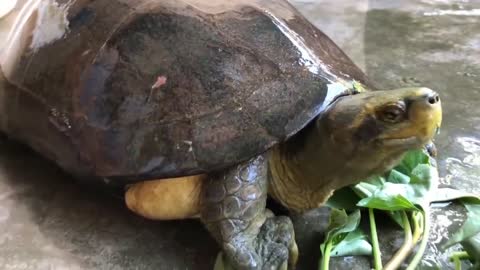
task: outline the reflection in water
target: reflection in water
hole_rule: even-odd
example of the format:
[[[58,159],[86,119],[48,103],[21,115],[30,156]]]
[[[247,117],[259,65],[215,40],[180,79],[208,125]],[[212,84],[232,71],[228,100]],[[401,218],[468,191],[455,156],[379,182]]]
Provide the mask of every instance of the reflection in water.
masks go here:
[[[424,12],[423,15],[428,16],[441,16],[445,15],[464,16],[480,16],[480,9],[474,9],[472,10],[441,10],[430,12]]]
[[[472,167],[479,166],[480,164],[480,160],[479,156],[480,152],[480,140],[473,138],[461,137],[457,140],[464,149],[466,153],[471,153],[462,161],[466,164]]]
[[[479,186],[480,168],[480,140],[472,137],[457,137],[456,142],[464,152],[456,156],[463,156],[462,158],[456,157],[449,157],[445,159],[446,173],[443,183],[451,185],[459,187],[458,188],[470,191],[473,187],[473,192],[480,192]]]
[[[423,260],[423,266],[434,267],[439,264],[448,265],[449,263],[449,255],[453,252],[459,250],[458,246],[450,248],[446,251],[441,250],[440,246],[446,242],[451,231],[458,229],[463,223],[465,216],[460,206],[456,205],[452,207],[445,207],[451,203],[442,203],[434,206],[431,213],[433,218],[432,226],[428,246],[428,251]]]

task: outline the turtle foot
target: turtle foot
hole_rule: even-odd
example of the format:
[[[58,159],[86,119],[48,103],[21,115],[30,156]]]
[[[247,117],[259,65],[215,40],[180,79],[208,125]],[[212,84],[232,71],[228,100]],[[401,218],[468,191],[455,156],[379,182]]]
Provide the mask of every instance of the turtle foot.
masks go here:
[[[274,216],[272,212],[265,208],[268,188],[267,181],[267,163],[265,157],[259,156],[217,174],[212,174],[204,186],[201,214],[201,218],[207,228],[221,245],[228,263],[235,270],[283,270],[292,269],[297,257],[297,247],[295,243],[293,225],[289,217],[283,216]]]
[[[293,225],[291,221],[288,217],[282,216],[277,216],[272,216],[267,218],[265,222],[261,227],[256,237],[251,237],[249,242],[239,239],[224,244],[224,251],[229,262],[233,269],[242,270],[281,270],[294,269],[295,264],[298,257],[298,250],[295,241]]]

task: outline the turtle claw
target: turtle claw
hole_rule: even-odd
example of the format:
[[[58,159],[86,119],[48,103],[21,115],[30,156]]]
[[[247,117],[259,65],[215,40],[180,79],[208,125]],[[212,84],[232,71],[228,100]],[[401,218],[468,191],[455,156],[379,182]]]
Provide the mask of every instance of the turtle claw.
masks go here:
[[[251,241],[239,243],[232,242],[224,244],[224,250],[229,262],[233,269],[240,270],[284,270],[293,269],[298,255],[298,250],[295,242],[294,235],[293,225],[291,221],[288,217],[283,216],[275,217],[275,216],[266,219],[257,236],[253,237]]]
[[[267,219],[261,228],[258,236],[257,237],[257,249],[260,253],[260,257],[264,258],[263,269],[275,269],[273,270],[282,269],[292,269],[296,262],[298,251],[296,246],[293,225],[289,217],[283,216],[279,216],[277,217],[272,217]]]
[[[437,155],[437,149],[434,143],[432,142],[434,141],[431,141],[425,145],[425,148],[430,157],[435,158]]]
[[[232,267],[230,268],[238,270],[262,269],[258,267],[261,265],[259,256],[254,252],[253,253],[249,247],[243,243],[239,245],[235,246],[231,243],[229,243],[224,246],[224,251],[228,257],[227,261]]]

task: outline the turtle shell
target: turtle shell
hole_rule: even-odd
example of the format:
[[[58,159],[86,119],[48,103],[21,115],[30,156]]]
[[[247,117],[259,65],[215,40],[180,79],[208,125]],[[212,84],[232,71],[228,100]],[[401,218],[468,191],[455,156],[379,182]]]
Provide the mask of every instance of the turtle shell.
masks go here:
[[[23,141],[67,170],[82,176],[97,176],[116,183],[202,173],[221,169],[261,153],[294,135],[314,118],[337,96],[351,89],[353,80],[366,84],[365,76],[334,43],[286,2],[279,1],[229,0],[208,0],[154,1],[138,0],[56,1],[50,0],[37,2],[30,13],[24,12],[13,28],[0,60],[3,80],[0,98],[2,102],[1,129]]]

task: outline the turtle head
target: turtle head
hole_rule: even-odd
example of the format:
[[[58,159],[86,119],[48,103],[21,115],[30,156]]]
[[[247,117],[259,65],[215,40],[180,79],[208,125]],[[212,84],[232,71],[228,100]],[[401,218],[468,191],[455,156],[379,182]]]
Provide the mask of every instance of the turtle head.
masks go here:
[[[337,98],[315,121],[302,132],[284,145],[274,149],[270,159],[271,177],[270,194],[288,208],[299,212],[318,207],[324,203],[335,190],[356,183],[373,175],[384,173],[399,163],[407,151],[421,148],[430,143],[441,125],[442,115],[441,103],[438,94],[427,88],[405,88],[396,90],[364,92]]]
[[[376,173],[388,169],[403,156],[406,151],[420,148],[430,142],[440,127],[442,119],[441,102],[437,93],[427,88],[403,88],[394,90],[365,92],[354,95],[341,97],[329,107],[323,116],[317,119],[317,128],[321,129],[321,136],[328,136],[329,144],[334,145],[336,150],[341,152],[354,163],[365,168],[370,168]],[[389,164],[380,165],[381,161]]]

